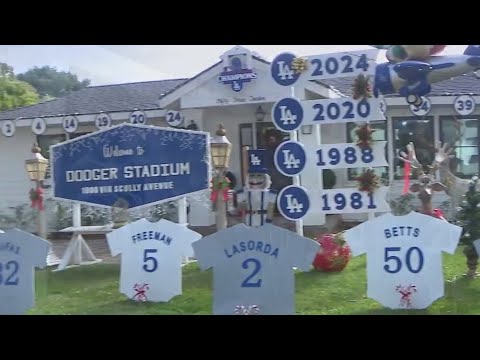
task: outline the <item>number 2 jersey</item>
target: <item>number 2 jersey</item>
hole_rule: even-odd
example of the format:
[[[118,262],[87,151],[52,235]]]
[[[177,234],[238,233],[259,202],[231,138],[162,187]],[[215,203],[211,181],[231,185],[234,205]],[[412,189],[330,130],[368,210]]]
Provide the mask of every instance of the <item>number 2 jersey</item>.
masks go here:
[[[345,238],[351,248],[353,256],[367,254],[367,296],[392,309],[408,308],[413,309],[425,309],[438,299],[444,296],[444,281],[442,265],[442,252],[453,254],[458,244],[463,228],[430,216],[415,212],[406,215],[398,216],[389,213],[363,223],[345,232]]]
[[[214,285],[213,314],[218,315],[234,315],[237,307],[246,307],[257,306],[261,315],[290,315],[295,313],[295,282],[293,266],[308,271],[320,246],[317,242],[271,224],[267,224],[259,227],[250,227],[243,224],[239,224],[205,237],[193,244],[195,256],[202,270],[213,268]]]
[[[162,219],[154,224],[146,219],[141,219],[113,231],[106,236],[112,256],[121,255],[120,292],[126,295],[130,299],[138,301],[167,302],[172,298],[182,293],[182,258],[193,257],[192,243],[202,236],[182,225]]]
[[[24,313],[35,305],[35,267],[44,268],[47,264],[47,258],[51,243],[43,239],[18,229],[14,229],[0,233],[0,314],[5,315],[20,315]]]

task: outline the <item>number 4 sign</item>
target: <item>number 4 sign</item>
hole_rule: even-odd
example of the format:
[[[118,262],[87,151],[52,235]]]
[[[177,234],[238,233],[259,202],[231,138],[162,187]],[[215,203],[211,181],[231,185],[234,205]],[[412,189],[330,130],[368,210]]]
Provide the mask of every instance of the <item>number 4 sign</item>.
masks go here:
[[[214,290],[213,313],[217,315],[233,315],[239,306],[247,308],[254,306],[258,307],[259,315],[291,315],[295,313],[295,281],[293,266],[305,271],[310,270],[314,258],[320,246],[317,242],[298,235],[291,231],[269,224],[258,227],[249,227],[242,223],[205,237],[193,243],[195,256],[199,263],[201,270],[214,269]]]
[[[162,219],[154,224],[145,219],[141,219],[113,231],[106,236],[112,256],[122,254],[120,282],[120,292],[126,295],[130,299],[138,301],[167,302],[172,298],[182,293],[182,278],[181,263],[183,258],[193,257],[192,243],[201,238],[201,235],[179,224]]]
[[[374,218],[346,231],[345,238],[351,248],[353,256],[367,254],[367,273],[368,289],[367,296],[392,309],[425,309],[444,295],[444,281],[442,269],[442,252],[454,254],[462,232],[462,228],[439,219],[415,212],[402,216],[396,216],[390,213]]]

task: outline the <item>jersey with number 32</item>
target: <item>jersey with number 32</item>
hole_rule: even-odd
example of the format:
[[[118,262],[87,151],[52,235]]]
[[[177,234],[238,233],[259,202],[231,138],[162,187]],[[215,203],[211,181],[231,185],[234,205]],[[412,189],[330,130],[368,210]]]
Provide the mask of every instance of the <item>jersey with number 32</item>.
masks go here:
[[[47,264],[47,258],[51,243],[43,239],[18,229],[14,229],[0,233],[0,314],[7,315],[19,315],[24,313],[35,305],[35,267],[44,268]]]
[[[244,224],[239,224],[205,237],[193,244],[195,255],[202,270],[206,270],[213,267],[214,286],[213,313],[217,315],[233,315],[237,306],[258,306],[261,315],[290,315],[295,313],[294,301],[295,297],[295,282],[293,266],[308,272],[320,245],[312,240],[298,235],[291,231],[269,224],[258,227],[250,227]]]
[[[107,235],[107,240],[112,256],[121,255],[120,292],[124,294],[131,299],[139,301],[165,302],[182,293],[182,258],[193,257],[192,243],[202,236],[182,225],[162,219],[155,224],[145,219],[141,219],[115,230]]]
[[[392,309],[408,308],[413,309],[425,309],[438,299],[444,296],[444,281],[442,265],[442,252],[453,254],[458,244],[463,228],[430,216],[415,212],[406,215],[396,216],[390,213],[383,215],[361,224],[345,232],[345,237],[352,250],[352,255],[357,256],[366,253],[367,257],[367,296]]]

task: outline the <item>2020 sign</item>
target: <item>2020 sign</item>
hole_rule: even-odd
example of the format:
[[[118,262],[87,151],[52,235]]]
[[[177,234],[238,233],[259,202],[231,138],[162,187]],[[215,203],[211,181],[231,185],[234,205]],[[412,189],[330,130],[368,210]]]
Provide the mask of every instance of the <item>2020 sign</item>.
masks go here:
[[[291,86],[297,82],[300,78],[307,80],[316,80],[357,76],[361,74],[370,75],[374,74],[377,56],[379,51],[376,49],[326,54],[305,57],[307,64],[307,71],[300,74],[293,69],[293,61],[297,58],[294,54],[288,53],[283,53],[279,55],[272,61],[271,68],[271,76],[276,83],[282,86]]]
[[[310,161],[315,161],[315,165],[323,169],[351,168],[374,167],[378,167],[389,166],[385,155],[386,145],[387,141],[378,141],[373,143],[370,149],[362,149],[358,146],[350,143],[322,145],[308,150]]]

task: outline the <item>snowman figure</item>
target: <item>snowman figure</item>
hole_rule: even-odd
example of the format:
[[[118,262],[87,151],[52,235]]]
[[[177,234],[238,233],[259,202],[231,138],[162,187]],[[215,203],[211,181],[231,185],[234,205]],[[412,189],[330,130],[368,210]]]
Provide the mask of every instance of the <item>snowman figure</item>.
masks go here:
[[[265,161],[265,150],[248,150],[248,172],[247,181],[244,189],[237,192],[237,199],[239,209],[243,215],[244,222],[247,226],[258,227],[270,222],[273,216],[277,194],[277,191],[270,190],[271,180],[264,165]]]

